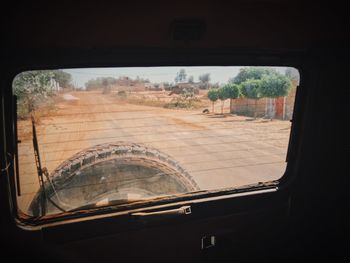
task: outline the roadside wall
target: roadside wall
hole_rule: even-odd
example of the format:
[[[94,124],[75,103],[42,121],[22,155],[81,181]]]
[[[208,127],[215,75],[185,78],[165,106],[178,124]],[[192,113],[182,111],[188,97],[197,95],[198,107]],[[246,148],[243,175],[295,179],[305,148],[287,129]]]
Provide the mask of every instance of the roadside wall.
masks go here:
[[[240,115],[248,116],[253,117],[256,109],[256,117],[272,117],[280,119],[283,119],[283,115],[285,120],[288,120],[292,118],[293,111],[296,92],[297,86],[297,81],[293,80],[292,83],[292,87],[288,95],[284,99],[283,97],[275,99],[263,98],[259,99],[256,103],[254,99],[240,98],[233,100],[232,113]],[[280,114],[276,114],[276,100],[282,101],[282,105],[278,105],[283,108],[284,114]]]

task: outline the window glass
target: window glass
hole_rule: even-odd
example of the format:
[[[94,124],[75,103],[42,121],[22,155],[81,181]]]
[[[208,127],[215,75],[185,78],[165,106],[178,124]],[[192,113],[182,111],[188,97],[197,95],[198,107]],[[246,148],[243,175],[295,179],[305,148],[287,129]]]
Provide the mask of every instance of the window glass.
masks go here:
[[[27,71],[17,75],[13,82],[13,93],[17,96],[18,170],[21,193],[17,201],[20,210],[33,217],[80,209],[94,205],[121,204],[171,195],[177,195],[203,190],[217,190],[280,179],[286,168],[285,162],[296,90],[299,82],[299,74],[296,69],[283,67],[235,67],[204,66],[195,67],[92,68]]]

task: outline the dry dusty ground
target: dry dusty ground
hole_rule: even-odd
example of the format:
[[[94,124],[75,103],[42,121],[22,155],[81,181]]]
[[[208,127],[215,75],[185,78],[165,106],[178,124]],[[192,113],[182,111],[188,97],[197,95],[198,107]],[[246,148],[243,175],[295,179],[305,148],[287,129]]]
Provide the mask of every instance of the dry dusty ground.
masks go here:
[[[121,141],[141,143],[157,148],[173,157],[193,176],[201,189],[215,189],[242,185],[277,179],[283,175],[286,166],[285,159],[290,129],[290,121],[271,120],[253,119],[243,116],[229,115],[223,116],[211,114],[203,114],[201,109],[193,110],[175,110],[122,103],[117,101],[114,94],[103,94],[99,92],[71,92],[64,101],[59,103],[56,110],[49,115],[40,117],[37,127],[39,144],[43,166],[51,172],[66,159],[79,151],[97,144]],[[31,139],[31,127],[29,121],[19,121],[18,127],[19,139],[23,142],[19,143],[19,163],[21,179],[22,195],[18,200],[21,210],[26,211],[35,193],[38,189],[38,182]],[[219,112],[220,103],[217,103],[217,112]]]

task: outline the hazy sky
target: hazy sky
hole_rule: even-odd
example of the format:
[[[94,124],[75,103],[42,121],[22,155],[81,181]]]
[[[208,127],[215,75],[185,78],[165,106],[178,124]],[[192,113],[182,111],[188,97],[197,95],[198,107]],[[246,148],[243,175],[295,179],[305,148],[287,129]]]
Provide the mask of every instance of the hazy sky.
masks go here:
[[[64,70],[72,75],[73,80],[73,84],[79,87],[85,87],[85,84],[88,80],[100,77],[112,77],[117,78],[121,76],[127,76],[133,79],[139,76],[140,78],[149,79],[152,83],[169,82],[174,82],[174,79],[178,71],[183,68],[186,71],[187,77],[193,76],[196,83],[198,80],[198,76],[205,73],[210,73],[211,83],[226,83],[231,78],[237,75],[241,67],[225,66],[203,66],[201,67],[146,67],[102,68],[69,69]],[[286,68],[284,67],[273,67],[283,74]]]

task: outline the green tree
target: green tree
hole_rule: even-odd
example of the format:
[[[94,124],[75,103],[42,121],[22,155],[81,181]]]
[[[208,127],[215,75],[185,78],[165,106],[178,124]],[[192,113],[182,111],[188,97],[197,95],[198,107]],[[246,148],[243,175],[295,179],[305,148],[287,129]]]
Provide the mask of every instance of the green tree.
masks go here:
[[[200,87],[204,89],[207,89],[209,87],[210,77],[210,73],[206,73],[204,74],[203,74],[199,76],[199,80],[201,84]]]
[[[225,88],[222,87],[217,90],[218,92],[218,97],[221,101],[221,114],[223,114],[224,103],[226,99],[228,99],[230,94],[229,93],[229,89]]]
[[[230,112],[234,111],[233,110],[233,99],[235,99],[239,97],[240,95],[240,90],[239,86],[233,83],[228,83],[221,88],[224,89],[226,94],[227,94],[227,98],[231,99],[230,100]]]
[[[261,96],[264,97],[275,98],[285,96],[287,96],[291,88],[292,84],[290,79],[285,76],[278,73],[279,74],[266,75],[261,79],[260,92]]]
[[[264,75],[268,75],[277,73],[274,69],[263,67],[249,67],[245,68],[241,68],[237,76],[229,81],[239,85],[249,79],[254,79],[258,80],[262,79]]]
[[[71,74],[68,73],[63,71],[64,70],[54,70],[53,73],[54,74],[53,78],[58,82],[60,87],[64,88],[68,88],[72,87],[72,78]]]
[[[192,75],[188,77],[188,82],[190,83],[194,83],[194,77]]]
[[[277,74],[266,75],[261,79],[260,92],[261,96],[264,97],[272,98],[270,101],[272,102],[271,107],[272,105],[272,110],[267,111],[266,113],[271,119],[274,118],[275,112],[275,99],[278,97],[282,97],[287,96],[292,86],[292,83],[290,79],[282,74],[276,73]]]
[[[257,103],[261,96],[260,89],[261,91],[261,80],[255,79],[248,79],[240,84],[240,91],[243,96],[247,98],[255,100],[254,118],[256,118],[257,112]]]
[[[185,70],[186,69],[180,69],[180,70],[177,74],[175,78],[175,82],[178,83],[184,82],[186,79],[186,75],[187,77]]]
[[[39,103],[44,100],[48,97],[54,94],[52,82],[54,75],[52,71],[38,70],[36,71],[28,71],[18,74],[15,78],[13,82],[13,87],[14,95],[17,95],[18,108],[21,112],[20,117],[23,117],[32,112],[36,109]]]
[[[209,90],[207,95],[209,99],[212,103],[212,112],[214,112],[214,104],[218,99],[219,98],[218,95],[218,90],[216,89],[211,89]]]

